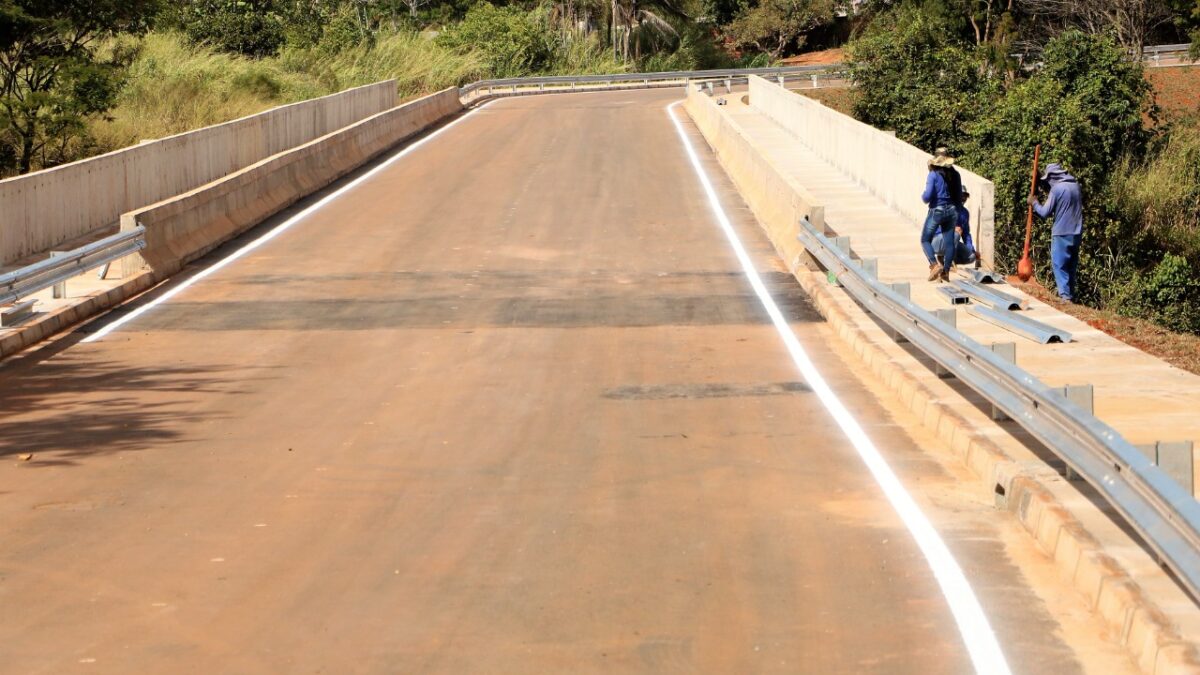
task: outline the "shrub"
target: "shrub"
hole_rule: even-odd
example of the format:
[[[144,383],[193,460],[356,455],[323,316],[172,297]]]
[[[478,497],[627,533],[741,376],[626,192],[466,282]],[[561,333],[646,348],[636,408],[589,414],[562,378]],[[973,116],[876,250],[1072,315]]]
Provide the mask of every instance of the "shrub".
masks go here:
[[[1124,157],[1143,153],[1148,137],[1142,119],[1150,110],[1149,87],[1139,65],[1126,61],[1119,46],[1109,38],[1069,31],[1047,43],[1041,69],[1011,88],[968,127],[964,164],[993,181],[996,186],[996,261],[1002,271],[1012,271],[1023,246],[1030,166],[1036,145],[1041,142],[1043,163],[1062,163],[1078,178],[1085,195],[1085,232],[1080,261],[1079,295],[1086,301],[1100,301],[1105,287],[1131,271],[1142,243],[1137,222],[1120,217],[1110,186],[1110,178]],[[1039,223],[1035,230],[1036,261],[1040,277],[1050,277],[1049,256],[1050,227]]]
[[[864,34],[849,45],[847,57],[850,74],[860,93],[854,108],[855,117],[881,128],[895,130],[900,138],[930,151],[940,145],[958,146],[965,136],[965,127],[994,96],[990,82],[980,75],[981,69],[977,57],[947,26],[914,7],[907,6],[882,15],[870,25]]]
[[[1151,273],[1135,280],[1130,298],[1117,309],[1124,315],[1147,317],[1171,330],[1200,333],[1200,273],[1181,256],[1168,254],[1153,269]]]
[[[451,27],[436,37],[437,44],[465,53],[476,49],[482,53],[492,74],[497,77],[513,77],[543,70],[550,64],[553,53],[553,41],[544,14],[538,10],[527,12],[513,6],[500,8],[483,1],[469,10],[462,22]]]
[[[276,9],[274,0],[192,0],[182,12],[181,21],[185,33],[193,42],[211,45],[218,50],[253,57],[261,57],[276,54],[285,41],[285,26],[282,16]]]

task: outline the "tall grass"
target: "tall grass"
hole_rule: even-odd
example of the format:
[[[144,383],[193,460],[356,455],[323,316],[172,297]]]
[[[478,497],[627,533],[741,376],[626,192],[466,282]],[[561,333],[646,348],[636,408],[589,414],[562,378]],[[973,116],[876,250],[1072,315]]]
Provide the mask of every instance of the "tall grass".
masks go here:
[[[475,52],[461,53],[442,47],[424,35],[413,32],[382,33],[371,43],[354,46],[330,55],[320,48],[286,49],[274,61],[288,72],[301,73],[316,80],[329,92],[393,78],[397,80],[399,92],[402,98],[431,92],[488,77],[484,60]]]
[[[256,113],[274,106],[329,94],[344,89],[392,78],[397,79],[400,96],[407,98],[487,76],[481,60],[475,53],[456,54],[415,33],[386,33],[369,45],[356,46],[331,55],[318,48],[285,50],[279,57],[250,59],[191,44],[179,33],[162,32],[146,35],[137,46],[137,55],[127,71],[125,86],[107,119],[94,120],[91,130],[97,150],[102,152],[130,145],[145,139],[160,138]]]
[[[273,106],[325,94],[330,90],[313,77],[285,69],[274,59],[253,60],[218,52],[190,44],[181,36],[171,33],[151,33],[141,40],[136,57],[127,70],[125,84],[108,118],[93,122],[91,132],[100,150],[111,150],[147,139],[158,138],[226,121],[264,110]]]
[[[1168,252],[1179,254],[1196,264],[1200,264],[1200,126],[1180,125],[1171,131],[1169,139],[1143,163],[1125,162],[1118,170],[1114,178],[1114,185],[1125,217],[1142,223],[1146,233]]]

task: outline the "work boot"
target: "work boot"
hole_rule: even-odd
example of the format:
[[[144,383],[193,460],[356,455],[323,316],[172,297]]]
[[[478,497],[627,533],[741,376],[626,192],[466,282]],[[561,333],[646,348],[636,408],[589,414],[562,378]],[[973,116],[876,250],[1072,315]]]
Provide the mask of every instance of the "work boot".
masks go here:
[[[950,282],[950,277],[949,270],[942,268],[939,273],[939,282]]]
[[[938,263],[933,263],[930,268],[928,280],[932,282],[937,280],[941,277],[942,273],[942,265]]]

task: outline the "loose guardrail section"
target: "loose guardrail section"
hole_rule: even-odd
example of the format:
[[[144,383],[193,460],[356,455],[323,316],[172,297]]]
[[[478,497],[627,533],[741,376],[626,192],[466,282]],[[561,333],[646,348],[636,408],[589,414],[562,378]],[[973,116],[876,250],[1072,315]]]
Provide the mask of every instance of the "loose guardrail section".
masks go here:
[[[73,277],[101,267],[146,248],[145,227],[139,227],[130,231],[118,233],[70,251],[52,253],[48,259],[0,275],[0,305],[4,305],[0,311],[0,328],[7,328],[30,317],[34,308],[35,300],[20,301],[39,291],[65,282]]]
[[[53,254],[51,258],[0,275],[0,305],[14,303],[35,293],[144,249],[146,245],[144,226],[116,234],[67,252]]]
[[[800,223],[798,238],[810,254],[836,278],[858,303],[935,361],[941,369],[954,375],[1023,427],[1056,454],[1112,504],[1155,552],[1160,563],[1173,572],[1194,598],[1200,598],[1200,503],[1113,429],[1066,398],[1060,389],[1056,390],[974,340],[872,276],[867,266],[860,265],[819,229],[806,220]]]

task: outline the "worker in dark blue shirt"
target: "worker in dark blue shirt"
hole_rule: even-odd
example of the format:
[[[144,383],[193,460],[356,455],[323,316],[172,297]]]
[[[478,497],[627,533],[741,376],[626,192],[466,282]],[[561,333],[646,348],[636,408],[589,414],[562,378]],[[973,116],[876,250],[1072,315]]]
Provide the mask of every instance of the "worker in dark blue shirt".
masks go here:
[[[955,161],[946,148],[938,148],[928,162],[929,172],[922,200],[929,205],[928,215],[922,229],[920,241],[930,267],[929,281],[941,280],[948,281],[950,268],[953,264],[955,243],[954,230],[958,220],[957,207],[962,205],[962,187],[961,178],[953,167]],[[942,236],[941,261],[938,260],[933,243],[934,238],[939,232]]]
[[[965,204],[971,194],[964,188],[961,193],[963,204],[957,206],[957,224],[955,228],[955,246],[953,260],[953,264],[958,265],[977,264],[978,255],[974,245],[970,227],[970,214]],[[932,243],[932,249],[936,252],[939,259],[944,263],[944,238],[940,232],[934,236]]]
[[[1074,302],[1073,292],[1077,273],[1082,231],[1083,200],[1080,187],[1075,177],[1070,174],[1058,163],[1050,163],[1042,175],[1041,186],[1049,191],[1045,204],[1040,204],[1035,196],[1030,196],[1029,202],[1039,217],[1044,219],[1053,216],[1051,259],[1059,297],[1068,302]]]

